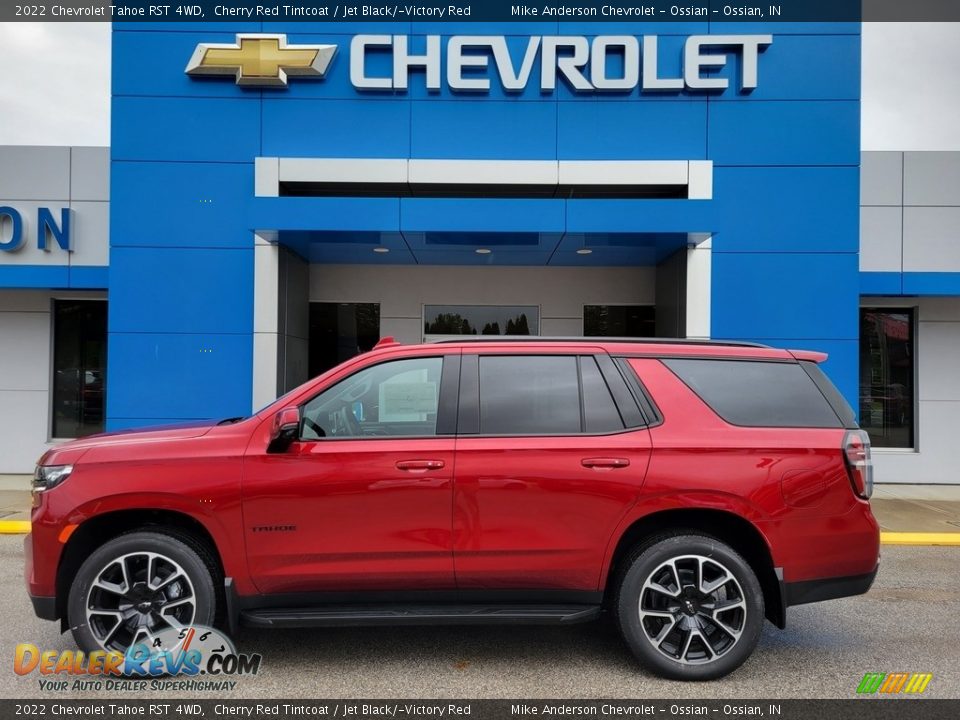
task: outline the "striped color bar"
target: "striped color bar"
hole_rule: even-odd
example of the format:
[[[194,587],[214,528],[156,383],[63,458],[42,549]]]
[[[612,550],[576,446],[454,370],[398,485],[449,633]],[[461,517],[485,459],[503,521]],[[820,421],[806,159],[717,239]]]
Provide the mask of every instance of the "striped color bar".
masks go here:
[[[899,672],[895,673],[866,673],[855,691],[859,694],[873,694],[877,693],[892,694],[902,693],[911,694],[919,694],[924,692],[933,677],[931,673],[912,673]]]

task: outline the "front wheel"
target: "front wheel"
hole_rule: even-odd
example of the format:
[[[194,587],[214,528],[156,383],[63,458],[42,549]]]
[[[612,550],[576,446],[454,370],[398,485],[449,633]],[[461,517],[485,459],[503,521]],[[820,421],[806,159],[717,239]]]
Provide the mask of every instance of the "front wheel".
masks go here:
[[[684,534],[666,538],[639,549],[628,559],[619,583],[615,603],[620,629],[628,645],[643,665],[662,677],[681,680],[707,680],[721,677],[733,671],[745,661],[757,644],[764,620],[763,594],[755,574],[746,561],[728,545],[708,536]]]
[[[126,652],[133,644],[154,638],[158,632],[196,625],[213,626],[216,607],[216,594],[209,564],[201,558],[202,548],[189,538],[158,532],[133,532],[110,540],[93,552],[81,566],[71,587],[68,602],[68,619],[76,642],[83,651],[106,650]]]

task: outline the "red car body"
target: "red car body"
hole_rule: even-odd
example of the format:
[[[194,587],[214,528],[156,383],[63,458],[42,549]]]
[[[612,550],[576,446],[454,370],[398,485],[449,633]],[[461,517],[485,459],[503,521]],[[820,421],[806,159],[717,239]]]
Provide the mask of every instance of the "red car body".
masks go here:
[[[787,605],[865,592],[878,568],[879,532],[868,502],[854,491],[843,450],[846,430],[735,426],[725,421],[662,362],[666,358],[703,357],[779,362],[820,361],[826,356],[760,347],[713,344],[598,341],[537,341],[459,342],[414,346],[386,343],[306,383],[251,417],[229,424],[204,423],[107,434],[73,441],[47,451],[40,464],[74,466],[68,481],[35,495],[31,533],[26,540],[26,583],[38,615],[48,619],[65,618],[65,596],[78,565],[94,547],[118,533],[160,522],[193,529],[212,544],[227,584],[227,612],[231,628],[245,608],[280,604],[279,598],[374,593],[397,598],[414,591],[444,594],[523,591],[600,603],[612,569],[625,548],[645,535],[678,523],[707,529],[735,547],[751,562],[764,589],[767,617],[783,627]],[[294,441],[285,453],[268,452],[277,412],[301,404],[359,369],[397,358],[499,354],[586,354],[621,358],[637,376],[659,412],[658,422],[616,433],[572,436],[486,437],[453,434],[423,439],[372,438]]]

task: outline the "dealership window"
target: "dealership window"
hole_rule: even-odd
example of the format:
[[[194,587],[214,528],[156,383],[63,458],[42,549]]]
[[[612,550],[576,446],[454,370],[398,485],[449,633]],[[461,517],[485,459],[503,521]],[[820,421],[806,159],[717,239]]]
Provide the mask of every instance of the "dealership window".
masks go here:
[[[860,308],[860,425],[869,433],[873,446],[888,448],[913,448],[915,444],[914,412],[915,382],[915,311],[909,308]]]
[[[539,308],[535,306],[492,306],[470,305],[424,305],[424,339],[455,335],[519,335],[526,336],[539,334]]]
[[[333,303],[315,302],[309,305],[309,343],[308,364],[310,377],[314,377],[359,354],[370,350],[377,342],[380,336],[380,305],[375,303]]]
[[[651,305],[584,305],[584,337],[655,337],[655,308]]]
[[[57,438],[75,438],[103,431],[106,383],[107,303],[101,300],[53,300],[53,388],[52,437]]]

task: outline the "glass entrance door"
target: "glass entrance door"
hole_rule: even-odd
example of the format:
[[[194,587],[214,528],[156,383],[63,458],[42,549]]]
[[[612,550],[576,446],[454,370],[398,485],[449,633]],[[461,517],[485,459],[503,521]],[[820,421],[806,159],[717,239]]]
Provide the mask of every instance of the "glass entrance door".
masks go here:
[[[310,304],[309,321],[309,356],[308,361],[310,377],[314,377],[348,359],[371,349],[380,338],[380,306],[376,303],[329,303],[315,302]]]

